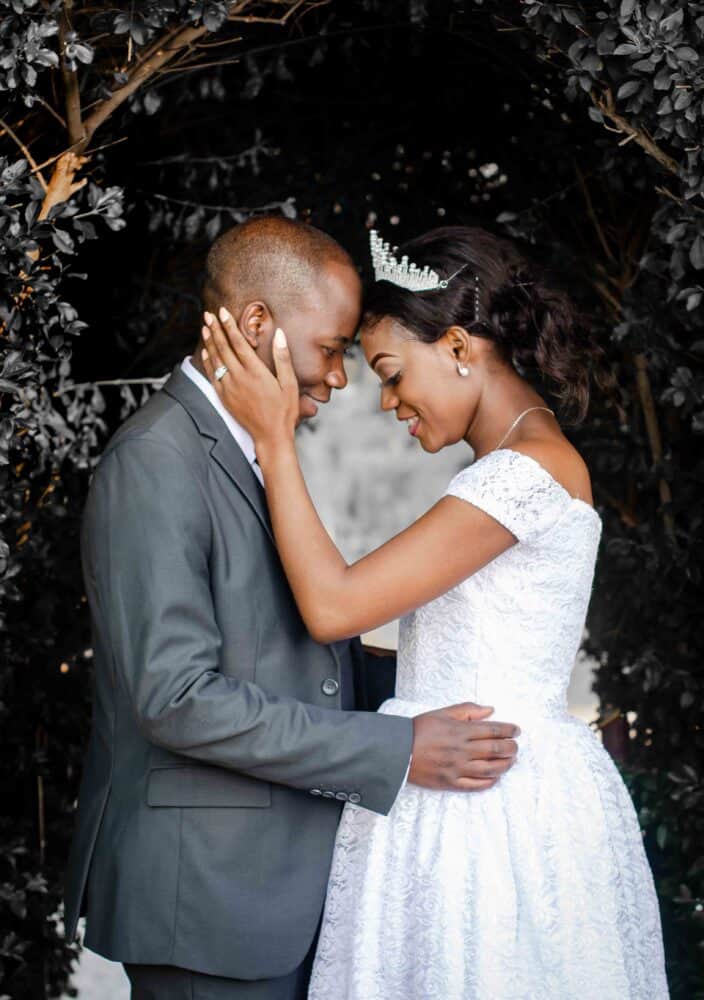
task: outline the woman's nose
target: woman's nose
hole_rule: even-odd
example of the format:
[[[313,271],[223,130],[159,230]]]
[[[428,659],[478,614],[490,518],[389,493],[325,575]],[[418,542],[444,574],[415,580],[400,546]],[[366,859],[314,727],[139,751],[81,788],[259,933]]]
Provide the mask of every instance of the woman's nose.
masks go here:
[[[399,401],[397,396],[391,387],[384,386],[381,390],[381,409],[385,411],[393,410],[397,409],[399,405]]]

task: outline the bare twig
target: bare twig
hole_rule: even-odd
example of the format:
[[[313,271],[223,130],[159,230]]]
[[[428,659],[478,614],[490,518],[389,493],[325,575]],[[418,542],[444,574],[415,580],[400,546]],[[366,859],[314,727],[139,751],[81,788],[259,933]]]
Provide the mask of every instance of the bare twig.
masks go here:
[[[233,65],[237,63],[242,59],[241,54],[220,60],[193,64],[184,62],[172,67],[167,67],[158,71],[158,75],[161,76],[172,73],[183,73],[208,68],[227,65]]]
[[[655,188],[656,192],[675,202],[684,208],[703,214],[704,214],[704,208],[697,205],[691,200],[688,201],[676,195],[666,187],[662,186],[656,186]]]
[[[0,117],[0,124],[17,145],[23,154],[25,158],[33,168],[33,173],[37,173],[41,184],[46,193],[48,186],[34,158],[25,143],[19,137],[5,120]]]
[[[606,256],[613,262],[614,256],[609,246],[600,223],[596,214],[588,187],[579,165],[575,163],[575,169],[584,198],[589,216],[593,224]]]
[[[83,149],[87,146],[96,130],[151,77],[186,47],[206,33],[207,29],[202,26],[184,28],[170,38],[166,44],[159,48],[145,61],[140,63],[129,75],[128,82],[114,90],[110,97],[100,102],[85,121],[85,134]]]
[[[651,454],[654,463],[659,465],[663,456],[662,440],[648,372],[648,364],[646,356],[639,352],[634,358],[636,373],[636,382],[640,401],[644,416]],[[663,505],[670,505],[672,501],[672,493],[669,483],[661,476],[658,481],[658,486],[660,498]],[[670,537],[674,538],[675,534],[674,520],[670,511],[666,509],[663,514],[663,518],[666,530]]]
[[[634,126],[616,110],[612,89],[608,87],[600,94],[593,90],[590,96],[595,105],[616,127],[618,131],[632,139],[663,167],[669,172],[675,175],[679,175],[679,164],[667,154],[650,138],[645,131]]]
[[[51,105],[51,104],[39,95],[35,95],[35,100],[43,106],[59,123],[63,128],[67,127],[66,121]]]
[[[141,189],[136,189],[138,193],[150,198],[190,208],[201,208],[206,211],[248,214],[260,212],[268,212],[290,203],[293,199],[280,200],[261,205],[254,208],[228,205],[215,205],[180,199]]]
[[[293,4],[282,17],[277,18],[253,15],[240,15],[236,13],[230,13],[228,16],[228,21],[250,23],[264,23],[279,26],[284,26],[287,22],[293,18],[298,10],[307,3],[310,9],[328,5],[331,0],[320,0],[316,3],[310,3],[309,0],[294,0]]]
[[[159,388],[168,380],[169,374],[161,377],[147,378],[103,380],[92,382],[87,382],[69,385],[52,393],[53,397],[58,397],[74,391],[101,386],[128,386],[132,385],[153,386]]]

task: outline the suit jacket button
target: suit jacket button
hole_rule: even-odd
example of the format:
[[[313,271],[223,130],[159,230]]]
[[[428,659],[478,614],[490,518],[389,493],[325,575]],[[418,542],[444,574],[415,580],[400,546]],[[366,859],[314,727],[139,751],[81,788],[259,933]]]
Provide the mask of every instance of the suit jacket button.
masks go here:
[[[334,799],[336,797],[334,791],[327,790],[322,793],[323,797],[330,799],[330,798]]]
[[[354,792],[349,794],[348,799],[350,803],[355,804],[359,803],[361,800],[361,794]]]
[[[314,788],[310,790],[310,794],[315,796],[319,796],[322,794],[321,790],[317,788]]]
[[[336,799],[340,801],[347,801],[348,799],[348,794],[343,791],[341,791],[336,793]]]
[[[338,693],[340,686],[338,681],[334,678],[329,677],[324,679],[321,686],[324,694],[328,696],[333,696]]]

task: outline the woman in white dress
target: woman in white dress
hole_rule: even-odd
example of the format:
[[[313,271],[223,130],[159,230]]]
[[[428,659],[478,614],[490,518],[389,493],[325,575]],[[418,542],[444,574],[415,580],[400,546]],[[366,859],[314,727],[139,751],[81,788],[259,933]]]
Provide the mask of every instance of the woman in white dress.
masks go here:
[[[363,311],[361,340],[366,358],[382,381],[381,400],[429,453],[465,439],[475,460],[455,476],[440,502],[399,536],[349,567],[327,535],[307,494],[293,443],[299,396],[284,337],[276,331],[274,353],[278,382],[256,355],[228,315],[223,321],[232,349],[211,317],[205,364],[225,404],[254,437],[280,555],[302,615],[313,637],[329,643],[401,617],[396,695],[379,711],[409,716],[462,700],[482,703],[521,726],[517,764],[494,785],[476,793],[435,791],[413,784],[413,769],[387,817],[347,803],[340,823],[309,996],[315,1000],[656,1000],[668,997],[658,907],[635,811],[615,766],[590,728],[567,713],[566,691],[583,632],[602,521],[593,507],[588,470],[543,400],[519,372],[530,364],[552,383],[561,402],[583,414],[588,401],[589,368],[596,351],[575,323],[567,298],[547,287],[509,244],[475,228],[448,227],[425,234],[394,253],[372,233],[375,278]],[[227,379],[213,375],[220,364],[230,371]]]

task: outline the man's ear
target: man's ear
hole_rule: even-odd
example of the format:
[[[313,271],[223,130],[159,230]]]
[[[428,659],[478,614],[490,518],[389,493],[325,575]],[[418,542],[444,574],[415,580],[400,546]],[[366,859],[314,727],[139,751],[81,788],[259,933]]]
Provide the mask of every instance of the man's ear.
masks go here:
[[[264,342],[268,342],[274,334],[274,322],[268,307],[264,302],[255,301],[245,305],[237,321],[239,328],[250,344],[256,351]]]

